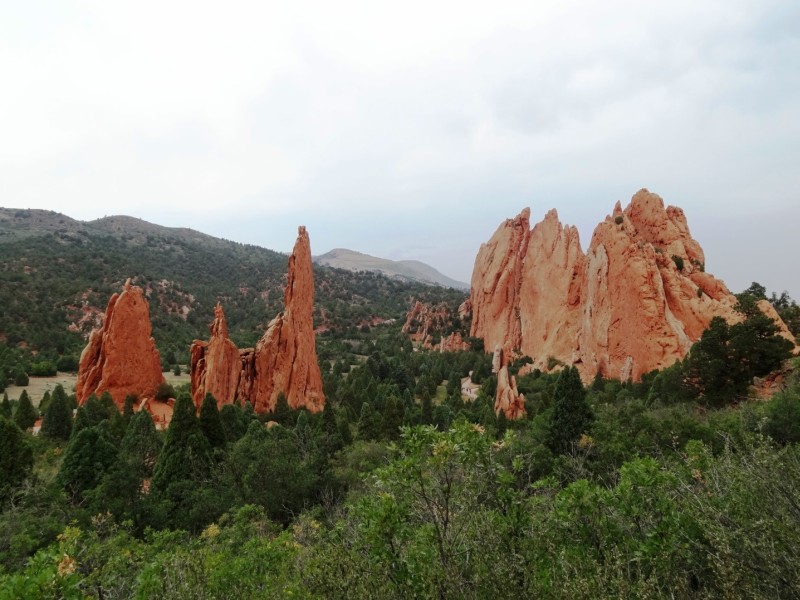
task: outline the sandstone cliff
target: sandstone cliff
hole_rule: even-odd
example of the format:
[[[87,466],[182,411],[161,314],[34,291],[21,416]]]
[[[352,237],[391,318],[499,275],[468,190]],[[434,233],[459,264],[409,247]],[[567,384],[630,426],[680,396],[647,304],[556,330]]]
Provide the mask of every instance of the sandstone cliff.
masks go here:
[[[107,390],[121,410],[124,405],[125,397],[130,394],[140,397],[153,396],[159,384],[164,382],[159,354],[152,337],[148,304],[140,287],[132,285],[129,279],[125,284],[121,293],[114,294],[109,301],[102,327],[91,332],[88,344],[81,354],[76,389],[76,393],[79,404],[83,404],[92,393],[99,395]]]
[[[274,412],[278,396],[284,393],[291,408],[320,412],[324,406],[321,374],[316,354],[313,321],[314,286],[309,237],[304,227],[300,227],[293,253],[289,258],[287,283],[284,299],[284,311],[270,322],[266,331],[255,347],[239,350],[228,337],[227,327],[222,307],[218,305],[215,311],[215,318],[210,327],[211,337],[209,342],[196,340],[191,349],[192,396],[199,407],[206,393],[213,393],[219,406],[239,400],[250,402],[257,413]]]
[[[513,352],[532,357],[534,368],[547,370],[552,358],[578,367],[585,382],[591,380],[597,372],[609,377],[636,380],[651,370],[667,367],[683,357],[716,315],[735,323],[742,318],[734,309],[736,300],[722,281],[705,272],[705,258],[701,247],[691,236],[683,210],[672,206],[665,208],[661,197],[641,189],[623,211],[620,204],[595,230],[587,252],[583,252],[576,228],[562,226],[555,211],[551,211],[531,231],[528,208],[515,218],[504,222],[478,253],[473,271],[471,297],[472,319],[471,336],[482,337],[486,348],[502,348],[507,344]]]

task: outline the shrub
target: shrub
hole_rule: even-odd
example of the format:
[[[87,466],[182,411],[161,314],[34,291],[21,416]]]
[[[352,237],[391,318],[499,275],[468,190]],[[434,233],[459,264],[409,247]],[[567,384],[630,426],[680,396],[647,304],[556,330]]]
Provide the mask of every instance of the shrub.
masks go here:
[[[682,272],[684,270],[685,264],[684,266],[684,261],[682,257],[676,255],[672,255],[672,259],[677,267],[678,271]]]

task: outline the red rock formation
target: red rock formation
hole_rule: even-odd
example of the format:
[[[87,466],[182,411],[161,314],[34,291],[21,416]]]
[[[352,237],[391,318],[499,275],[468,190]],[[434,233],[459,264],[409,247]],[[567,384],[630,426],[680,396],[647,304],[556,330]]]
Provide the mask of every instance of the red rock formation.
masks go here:
[[[423,348],[435,349],[441,352],[453,352],[467,350],[471,347],[462,337],[461,332],[453,332],[446,336],[442,334],[452,327],[453,320],[450,307],[444,302],[434,305],[422,303],[416,300],[407,314],[406,321],[401,332],[408,335],[411,340]],[[464,303],[459,308],[459,317],[465,314]],[[433,341],[436,335],[441,336],[440,341],[434,345]]]
[[[279,394],[284,393],[291,409],[304,408],[313,412],[322,411],[325,401],[322,386],[322,380],[316,353],[313,317],[314,284],[309,236],[305,227],[298,228],[298,237],[289,261],[287,286],[285,291],[284,312],[273,319],[264,335],[256,345],[253,362],[254,373],[250,400],[257,412],[268,412],[273,411]]]
[[[513,220],[507,220],[478,252],[472,279],[471,303],[473,317],[471,335],[484,338],[485,348],[501,347],[508,342],[511,349],[534,359],[533,367],[547,370],[550,357],[578,366],[585,382],[591,380],[598,371],[606,376],[637,379],[650,370],[664,368],[684,357],[693,343],[697,341],[715,315],[736,323],[742,318],[734,309],[736,300],[723,283],[704,271],[705,258],[701,246],[692,238],[682,209],[664,206],[661,197],[641,189],[623,212],[619,202],[610,216],[597,226],[587,253],[583,253],[576,229],[562,226],[553,210],[530,232],[528,208]]]
[[[191,347],[191,386],[193,399],[197,408],[201,406],[206,393],[211,393],[217,401],[218,407],[233,403],[236,398],[242,367],[238,348],[228,337],[227,324],[222,306],[218,303],[215,309],[215,317],[209,327],[211,335],[209,342],[195,340]]]
[[[233,342],[228,339],[227,327],[222,307],[218,305],[215,310],[215,318],[210,327],[212,337],[208,343],[196,339],[191,350],[192,393],[196,405],[200,406],[207,391],[215,395],[220,406],[238,400],[249,401],[257,413],[274,412],[279,394],[284,393],[290,407],[294,409],[304,408],[316,413],[323,409],[325,400],[322,387],[322,380],[315,348],[315,335],[313,327],[313,305],[314,287],[310,243],[305,227],[300,226],[293,252],[289,259],[284,311],[272,320],[256,347],[238,350]]]
[[[495,407],[495,412],[498,416],[502,411],[508,419],[516,420],[526,415],[524,395],[519,393],[514,375],[510,375],[508,367],[513,356],[508,342],[502,349],[499,345],[495,349],[493,359],[493,372],[497,374],[497,387]]]
[[[76,393],[79,404],[83,404],[91,394],[99,395],[107,390],[121,410],[124,405],[125,397],[130,394],[142,397],[154,395],[158,385],[164,382],[159,354],[152,337],[148,304],[140,287],[131,285],[130,278],[125,284],[122,292],[111,297],[105,315],[102,328],[94,330],[90,336],[88,344],[81,354],[78,377],[76,385]]]

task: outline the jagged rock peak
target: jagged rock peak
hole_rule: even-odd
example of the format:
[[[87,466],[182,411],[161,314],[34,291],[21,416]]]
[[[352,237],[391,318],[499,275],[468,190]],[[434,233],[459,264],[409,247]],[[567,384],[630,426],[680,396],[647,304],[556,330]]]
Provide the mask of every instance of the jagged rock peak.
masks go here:
[[[109,300],[102,327],[93,331],[81,355],[76,390],[78,401],[82,405],[91,394],[99,395],[108,390],[119,408],[123,408],[126,395],[134,395],[140,398],[152,397],[160,384],[164,382],[159,354],[153,339],[148,304],[140,287],[132,284],[131,279],[127,279],[121,293],[115,293]]]
[[[483,338],[485,348],[510,348],[513,352],[533,358],[532,368],[546,369],[558,363],[577,366],[586,383],[598,372],[606,376],[638,380],[644,373],[669,366],[684,356],[716,315],[735,323],[742,318],[734,309],[736,299],[722,282],[705,271],[705,257],[700,244],[692,238],[684,211],[674,206],[666,207],[658,195],[642,189],[634,195],[625,209],[618,201],[610,215],[595,228],[588,251],[582,250],[576,228],[561,225],[556,212],[551,210],[532,230],[528,230],[529,209],[525,209],[515,218],[504,221],[489,241],[481,246],[475,261],[470,300],[473,317],[470,335]]]

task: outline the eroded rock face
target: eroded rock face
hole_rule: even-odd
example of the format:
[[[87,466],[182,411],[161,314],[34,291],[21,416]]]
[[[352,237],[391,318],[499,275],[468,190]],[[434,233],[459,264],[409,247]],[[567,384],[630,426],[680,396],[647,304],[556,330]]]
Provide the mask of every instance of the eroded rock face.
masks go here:
[[[201,406],[206,393],[211,393],[217,401],[218,407],[232,403],[236,400],[240,376],[242,370],[239,351],[235,344],[228,337],[227,324],[222,306],[218,303],[215,309],[215,317],[209,327],[211,336],[208,342],[195,340],[191,347],[191,386],[193,399],[197,408]]]
[[[588,251],[583,253],[576,228],[562,226],[555,211],[549,211],[542,222],[529,231],[529,209],[525,209],[517,218],[504,222],[477,255],[472,281],[471,301],[473,317],[471,335],[484,338],[485,348],[503,347],[508,342],[512,351],[533,358],[533,368],[547,370],[550,357],[578,367],[586,383],[599,373],[609,377],[638,380],[644,373],[669,366],[684,356],[716,315],[734,323],[742,319],[734,309],[736,299],[722,282],[704,271],[705,257],[699,244],[692,238],[682,209],[664,206],[662,198],[643,189],[635,194],[624,211],[618,202],[612,214],[596,227]]]
[[[291,408],[304,408],[312,412],[320,412],[324,406],[321,374],[316,354],[313,324],[313,303],[314,287],[310,243],[305,227],[300,227],[298,237],[292,254],[289,259],[284,311],[272,320],[255,348],[238,349],[229,338],[223,310],[219,304],[215,310],[215,320],[210,324],[211,337],[209,342],[195,340],[191,350],[192,393],[196,406],[200,406],[207,392],[212,392],[220,406],[239,400],[250,402],[257,413],[274,412],[279,394],[284,393]]]
[[[76,390],[78,404],[83,404],[91,394],[99,395],[106,391],[110,393],[116,405],[122,410],[127,395],[131,394],[141,398],[154,396],[158,385],[164,382],[159,354],[152,337],[148,304],[140,287],[131,285],[130,278],[125,284],[121,293],[114,294],[109,301],[102,327],[91,332],[88,344],[81,354]]]

